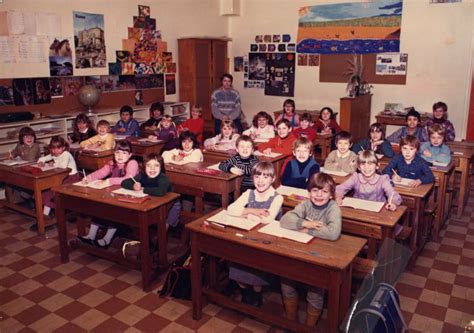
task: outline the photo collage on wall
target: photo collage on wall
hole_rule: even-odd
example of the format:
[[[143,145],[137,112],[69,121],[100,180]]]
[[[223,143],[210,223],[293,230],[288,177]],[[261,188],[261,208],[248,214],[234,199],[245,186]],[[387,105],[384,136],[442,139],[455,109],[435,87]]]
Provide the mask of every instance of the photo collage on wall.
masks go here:
[[[255,36],[255,44],[250,44],[250,52],[248,57],[238,57],[234,58],[234,67],[235,71],[244,71],[244,88],[253,88],[264,89],[265,95],[280,96],[293,96],[294,91],[295,59],[295,44],[291,42],[291,34],[285,34],[279,35],[276,34],[272,35],[259,35]]]

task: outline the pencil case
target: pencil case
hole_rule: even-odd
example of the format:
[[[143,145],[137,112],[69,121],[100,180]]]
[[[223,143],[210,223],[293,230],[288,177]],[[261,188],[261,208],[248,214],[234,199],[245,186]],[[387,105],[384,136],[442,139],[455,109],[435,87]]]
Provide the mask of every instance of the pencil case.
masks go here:
[[[208,175],[218,175],[222,172],[221,171],[205,168],[199,168],[195,170],[196,173]]]

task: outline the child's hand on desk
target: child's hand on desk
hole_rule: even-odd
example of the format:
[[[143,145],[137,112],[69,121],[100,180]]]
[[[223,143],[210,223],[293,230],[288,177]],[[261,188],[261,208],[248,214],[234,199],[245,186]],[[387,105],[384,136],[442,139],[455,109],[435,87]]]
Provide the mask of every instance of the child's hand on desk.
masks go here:
[[[83,184],[87,184],[91,182],[91,180],[89,176],[86,176],[82,178],[82,182]]]
[[[48,166],[54,166],[54,161],[52,160],[47,162]]]
[[[401,182],[402,178],[397,174],[394,174],[392,177],[393,181],[396,182]]]
[[[133,184],[133,189],[136,191],[140,191],[142,190],[142,186],[141,183],[137,182]]]
[[[417,180],[414,180],[411,182],[409,184],[410,187],[415,188],[421,185],[421,180],[419,179],[415,179]]]
[[[423,153],[424,156],[427,157],[431,157],[432,155],[432,153],[428,150],[424,150]]]
[[[322,227],[322,223],[318,221],[306,220],[302,223],[303,228],[311,229],[315,229],[317,230],[321,228]]]
[[[388,203],[386,206],[387,210],[391,211],[395,211],[397,209],[397,205],[396,205],[392,203]]]
[[[343,203],[343,197],[336,196],[335,200],[338,205],[341,206]]]
[[[268,155],[272,153],[272,152],[271,148],[267,148],[262,152],[267,155]]]
[[[43,166],[44,168],[45,164],[44,162],[38,162],[37,165],[38,163],[38,167],[42,168]]]
[[[255,208],[246,208],[244,211],[244,213],[248,218],[250,214],[259,218],[264,218],[268,217],[270,213],[269,212],[267,209]]]
[[[244,171],[241,169],[237,167],[232,167],[230,170],[231,173],[236,175],[240,175],[239,176],[244,174]]]
[[[158,138],[158,137],[154,135],[150,135],[149,134],[148,139],[155,140],[159,139]]]
[[[118,128],[117,131],[118,132],[122,133],[126,131],[126,129],[122,127],[120,128]]]

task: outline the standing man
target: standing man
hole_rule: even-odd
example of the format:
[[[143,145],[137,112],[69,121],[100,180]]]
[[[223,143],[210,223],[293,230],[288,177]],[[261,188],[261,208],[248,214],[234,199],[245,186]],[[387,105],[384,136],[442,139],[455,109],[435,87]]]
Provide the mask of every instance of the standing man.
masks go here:
[[[211,96],[211,110],[215,120],[215,135],[219,135],[221,128],[221,122],[224,120],[233,120],[238,132],[242,133],[243,129],[240,121],[241,109],[241,101],[239,92],[232,87],[233,78],[231,74],[226,73],[221,76],[221,84],[222,86],[214,91]]]

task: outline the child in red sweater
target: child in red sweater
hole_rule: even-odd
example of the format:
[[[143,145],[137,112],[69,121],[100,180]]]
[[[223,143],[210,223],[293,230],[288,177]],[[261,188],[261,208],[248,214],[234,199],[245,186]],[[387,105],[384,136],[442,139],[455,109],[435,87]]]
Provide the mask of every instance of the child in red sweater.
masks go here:
[[[283,154],[287,156],[291,156],[293,143],[297,138],[291,134],[292,127],[290,121],[287,119],[280,119],[276,124],[277,131],[277,135],[268,142],[267,143],[263,143],[258,146],[258,150],[264,154],[268,154],[275,153]]]
[[[299,125],[301,126],[293,130],[293,134],[296,138],[303,137],[307,139],[311,142],[313,141],[317,134],[316,130],[312,127],[310,126],[311,124],[311,115],[308,113],[303,113],[300,118],[300,122]]]
[[[204,121],[202,117],[202,108],[197,105],[193,105],[191,111],[191,118],[185,121],[179,125],[178,129],[179,133],[184,132],[188,130],[195,135],[199,144],[202,145],[203,143]]]
[[[325,134],[331,134],[335,135],[342,131],[342,130],[336,120],[334,113],[332,109],[328,107],[324,107],[320,112],[319,119],[315,123],[313,127],[318,133]]]

